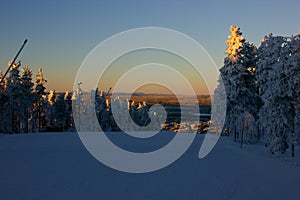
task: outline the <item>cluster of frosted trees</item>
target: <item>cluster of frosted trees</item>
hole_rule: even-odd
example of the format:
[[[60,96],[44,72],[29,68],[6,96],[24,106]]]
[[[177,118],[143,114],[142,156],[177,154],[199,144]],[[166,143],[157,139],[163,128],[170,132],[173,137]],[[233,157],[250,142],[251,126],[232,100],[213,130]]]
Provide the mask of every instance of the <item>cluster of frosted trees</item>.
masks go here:
[[[0,132],[9,133],[23,133],[60,130],[67,130],[72,128],[72,107],[71,109],[72,101],[72,94],[67,93],[56,95],[54,91],[50,91],[50,93],[45,93],[45,85],[47,81],[44,78],[42,69],[39,69],[35,84],[32,79],[32,71],[28,66],[21,68],[21,74],[20,71],[21,63],[19,62],[13,65],[9,72],[9,74],[0,85]],[[0,77],[2,80],[2,72],[0,72]]]
[[[120,131],[120,130],[127,131],[132,131],[137,130],[136,127],[148,127],[149,131],[153,129],[155,125],[160,127],[160,124],[155,124],[156,120],[155,119],[159,117],[155,112],[149,112],[149,107],[146,102],[140,103],[136,103],[130,100],[123,100],[118,97],[112,99],[108,98],[108,94],[104,92],[97,89],[90,92],[83,93],[79,86],[78,89],[74,92],[73,97],[73,111],[74,117],[76,124],[76,129],[79,131]],[[113,108],[117,112],[115,113],[112,112]],[[151,122],[151,119],[154,119],[154,123]],[[150,122],[152,126],[148,126]]]
[[[119,131],[120,129],[112,116],[111,103],[106,93],[96,90],[91,93],[90,97],[90,101],[86,101],[86,95],[81,91],[80,86],[75,92],[56,93],[52,90],[45,92],[46,88],[45,85],[47,81],[44,78],[42,69],[39,69],[35,83],[32,81],[32,71],[28,66],[21,68],[21,63],[19,62],[13,65],[10,70],[8,75],[0,85],[0,133],[23,133],[53,131],[74,131],[77,129],[84,129],[84,127],[97,127],[101,126],[102,130],[109,131]],[[113,100],[116,106],[122,107],[126,104],[125,108],[127,113],[129,112],[132,119],[135,123],[141,126],[147,126],[151,121],[148,113],[149,109],[146,103],[135,103],[131,101],[124,101],[117,98]],[[96,112],[97,122],[91,125],[92,120],[87,120],[83,123],[78,123],[75,128],[74,118],[85,119],[92,117]],[[122,118],[122,120],[127,120],[124,124],[126,125],[129,119]],[[76,116],[73,116],[73,108],[75,111]],[[0,80],[3,75],[0,70]],[[95,109],[93,113],[91,109]]]
[[[300,35],[286,37],[269,35],[264,37],[258,49],[254,44],[248,43],[242,35],[239,27],[231,26],[230,28],[231,34],[226,42],[228,46],[226,52],[227,56],[224,60],[224,65],[220,70],[220,74],[224,84],[227,97],[227,110],[225,123],[222,134],[231,136],[242,145],[244,143],[251,143],[259,141],[263,141],[268,149],[272,154],[284,153],[290,150],[293,157],[295,146],[299,140],[300,122]]]

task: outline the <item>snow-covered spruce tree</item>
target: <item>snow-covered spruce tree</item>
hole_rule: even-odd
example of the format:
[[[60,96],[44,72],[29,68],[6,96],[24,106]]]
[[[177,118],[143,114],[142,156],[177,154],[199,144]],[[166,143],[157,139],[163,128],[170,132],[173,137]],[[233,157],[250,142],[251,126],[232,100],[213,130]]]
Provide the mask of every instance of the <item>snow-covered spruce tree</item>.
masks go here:
[[[61,131],[65,131],[66,121],[66,104],[64,98],[65,98],[65,94],[63,93],[61,93],[56,100],[53,105],[54,110],[53,114],[54,116],[54,120],[55,130]]]
[[[136,124],[138,124],[139,118],[139,112],[136,105],[134,101],[129,101],[128,106],[129,112],[132,119]]]
[[[36,77],[35,95],[35,103],[34,110],[36,122],[37,131],[40,132],[44,127],[45,129],[46,123],[45,106],[47,102],[46,98],[45,87],[47,80],[44,79],[42,68],[41,67],[38,71],[38,75]]]
[[[90,93],[90,98],[88,102],[86,103],[85,110],[86,110],[85,115],[86,120],[87,118],[85,125],[85,130],[91,132],[97,132],[101,131],[100,127],[99,126],[99,122],[97,117],[96,108],[96,95],[99,95],[98,89],[94,90],[91,90]]]
[[[226,102],[227,100],[226,93],[222,78],[223,77],[219,76],[217,88],[214,90],[214,94],[213,101],[211,108],[211,120],[209,128],[210,128],[209,132],[221,133],[221,135],[225,136],[229,136],[228,134],[230,133],[223,131],[222,130],[224,121],[223,123],[223,121],[226,117],[226,112],[224,112],[224,109],[226,109]]]
[[[21,112],[20,109],[21,103],[23,99],[21,91],[22,86],[18,68],[22,65],[19,61],[18,63],[13,64],[10,70],[9,75],[6,91],[6,92],[8,96],[8,101],[6,105],[5,106],[4,112],[6,117],[5,116],[5,121],[6,131],[12,133],[20,133]]]
[[[5,105],[7,105],[8,99],[8,97],[5,90],[6,90],[7,84],[7,78],[5,78],[1,84],[0,82],[0,111],[1,109],[0,116],[0,132],[4,132],[5,128],[5,118],[6,118],[4,110],[5,110]],[[0,80],[2,80],[3,74],[1,70],[0,71]]]
[[[72,109],[72,93],[69,93],[67,90],[64,97],[64,98],[66,106],[66,119],[65,130],[68,131],[69,131],[74,128],[73,127],[74,122],[73,124]]]
[[[85,118],[82,118],[84,108],[83,93],[81,87],[82,82],[78,82],[77,85],[77,90],[76,90],[73,92],[72,101],[73,117],[76,122],[76,129],[77,131],[84,130],[80,127],[84,125],[84,124],[82,120]]]
[[[233,100],[235,99],[233,95],[236,94],[235,89],[236,91],[236,86],[234,83],[233,77],[233,73],[237,74],[238,70],[235,69],[234,65],[235,63],[238,59],[238,52],[242,50],[241,49],[245,40],[241,33],[240,32],[238,27],[232,26],[230,27],[231,35],[228,36],[228,41],[227,39],[226,43],[228,46],[225,53],[229,55],[224,59],[224,66],[220,69],[221,77],[222,77],[226,92],[227,96],[227,109],[226,118],[224,126],[223,135],[229,135],[230,133],[233,134],[233,135],[236,140],[236,126],[231,123],[234,122],[234,117],[233,113],[234,109],[234,104]]]
[[[230,28],[231,34],[226,42],[228,46],[226,50],[227,57],[224,60],[224,66],[220,70],[221,75],[227,95],[227,113],[223,131],[223,135],[233,135],[235,142],[238,138],[242,142],[254,142],[258,139],[258,135],[257,131],[248,132],[243,123],[244,119],[249,119],[246,115],[251,114],[255,120],[256,119],[260,103],[260,99],[257,94],[257,87],[255,79],[256,59],[256,48],[253,44],[249,44],[242,35],[239,27],[231,26]],[[256,131],[256,125],[252,123],[255,127],[251,128]]]
[[[26,132],[24,133],[32,132],[33,126],[32,128],[33,112],[34,96],[33,92],[33,88],[34,84],[32,81],[32,70],[26,64],[26,67],[22,68],[21,84],[21,88],[22,98],[20,109],[21,113],[21,132]]]
[[[295,155],[295,145],[298,144],[300,127],[300,30],[297,36],[291,36],[291,40],[288,44],[288,51],[287,56],[288,54],[286,65],[284,72],[285,77],[287,77],[286,84],[287,82],[286,90],[287,94],[287,98],[290,100],[291,104],[291,116],[290,120],[291,128],[291,132],[289,136],[289,142],[291,149],[291,154],[293,158]]]
[[[96,114],[97,118],[102,130],[107,131],[115,130],[118,128],[113,126],[115,125],[112,115],[108,101],[105,92],[101,91],[99,93],[98,87],[95,92],[95,104]]]
[[[286,76],[285,71],[287,68],[287,60],[289,59],[288,46],[288,38],[280,36],[275,37],[271,34],[270,34],[264,38],[258,50],[258,57],[259,57],[257,69],[257,79],[259,86],[259,92],[264,104],[259,113],[259,125],[262,133],[264,133],[264,138],[266,146],[272,154],[285,153],[288,147],[288,138],[292,131],[291,106],[291,102],[287,94],[287,84],[290,80],[290,77]]]
[[[47,101],[44,102],[44,109],[46,120],[46,128],[50,131],[55,131],[56,126],[55,117],[55,110],[54,105],[56,101],[57,96],[55,90],[50,90],[48,94],[47,95]]]
[[[139,120],[136,120],[138,125],[143,126],[141,127],[146,126],[151,122],[151,120],[148,113],[149,109],[147,104],[144,100],[141,104],[140,102],[139,105],[137,109],[138,109],[139,116]]]
[[[126,125],[128,125],[128,119],[125,117],[127,113],[125,113],[130,111],[128,111],[127,102],[124,100],[120,99],[120,97],[118,96],[112,100],[110,109],[109,114],[112,118],[114,121],[113,125],[114,123],[117,127],[118,125],[118,129],[122,129],[122,130],[126,131],[127,129]],[[114,114],[111,113],[114,112]]]

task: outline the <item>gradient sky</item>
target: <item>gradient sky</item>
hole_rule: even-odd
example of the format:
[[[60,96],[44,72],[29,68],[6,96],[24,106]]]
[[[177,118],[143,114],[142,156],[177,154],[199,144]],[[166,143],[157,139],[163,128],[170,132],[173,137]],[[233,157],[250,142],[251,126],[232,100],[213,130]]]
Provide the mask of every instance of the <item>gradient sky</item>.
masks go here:
[[[11,1],[1,1],[0,16],[1,35],[0,40],[0,70],[6,70],[8,61],[16,54],[26,37],[30,40],[19,59],[23,65],[28,64],[33,68],[35,75],[38,68],[42,67],[47,81],[47,89],[54,89],[58,91],[71,90],[77,70],[88,53],[99,43],[114,34],[133,28],[149,26],[169,28],[179,31],[193,38],[205,48],[220,68],[224,58],[224,53],[226,48],[225,41],[229,32],[229,25],[238,25],[248,41],[258,45],[262,37],[271,32],[275,35],[282,35],[286,36],[295,35],[300,28],[299,7],[300,9],[300,0],[275,0],[269,1],[265,0],[239,1],[234,0],[228,1],[215,0],[205,1],[175,1],[161,0],[143,1],[139,0],[133,1],[63,1],[37,1],[30,0],[22,1],[9,0]]]

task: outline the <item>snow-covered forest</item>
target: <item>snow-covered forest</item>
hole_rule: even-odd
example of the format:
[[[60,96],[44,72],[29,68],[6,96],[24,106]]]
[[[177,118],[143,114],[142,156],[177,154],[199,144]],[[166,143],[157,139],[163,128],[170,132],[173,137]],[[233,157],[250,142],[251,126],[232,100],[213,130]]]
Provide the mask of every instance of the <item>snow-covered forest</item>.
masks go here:
[[[290,152],[294,157],[294,147],[299,143],[300,115],[300,35],[287,37],[270,35],[265,36],[258,48],[243,37],[239,27],[231,26],[227,42],[228,47],[226,51],[227,56],[224,60],[224,65],[220,70],[220,78],[223,82],[226,90],[227,100],[227,114],[222,135],[227,136],[232,136],[234,141],[238,142],[241,146],[245,143],[263,142],[269,151],[273,154]],[[25,133],[51,131],[75,131],[72,109],[88,110],[95,108],[84,102],[85,97],[79,83],[77,91],[56,94],[54,90],[46,91],[46,81],[41,68],[38,73],[34,82],[32,69],[27,65],[23,68],[20,61],[12,65],[8,75],[0,85],[0,133]],[[111,114],[111,104],[108,100],[106,93],[96,89],[90,99],[95,105],[97,118],[103,130],[108,131],[120,131]],[[134,121],[141,126],[149,125],[150,115],[156,115],[156,112],[148,113],[149,109],[146,103],[138,103],[116,99],[112,99],[119,102],[120,107],[126,107]],[[222,90],[215,89],[216,96]],[[3,75],[1,71],[0,80]]]
[[[79,114],[84,116],[89,113],[90,109],[95,108],[97,117],[103,130],[108,131],[120,131],[112,116],[111,109],[111,103],[107,97],[107,93],[97,89],[93,91],[89,101],[85,101],[86,95],[81,89],[79,83],[77,90],[73,92],[57,93],[53,89],[46,93],[46,85],[47,81],[44,77],[42,69],[39,69],[36,79],[35,84],[32,78],[32,71],[28,65],[22,68],[20,73],[21,62],[13,64],[9,72],[9,76],[4,78],[0,86],[0,132],[5,133],[21,133],[44,132],[52,132],[77,131],[74,125],[72,109],[77,109]],[[137,124],[141,126],[146,126],[150,121],[147,102],[137,103],[133,101],[125,101],[115,97],[114,103],[120,107],[127,108],[130,114]],[[0,70],[0,80],[4,76]],[[82,126],[88,126],[91,124],[82,124]],[[93,108],[90,102],[94,103]],[[155,115],[155,112],[150,114]]]
[[[271,33],[264,37],[259,47],[246,41],[241,32],[239,27],[231,26],[230,29],[231,33],[228,37],[227,43],[228,47],[226,51],[227,56],[224,60],[224,65],[220,70],[220,75],[224,84],[227,96],[227,113],[225,123],[222,134],[232,136],[242,147],[243,142],[252,143],[260,141],[264,143],[268,150],[273,154],[277,154],[286,153],[289,149],[293,157],[295,145],[299,142],[300,120],[300,31],[296,36],[287,37],[279,36],[275,36]],[[216,92],[220,91],[217,88]]]
[[[12,65],[8,76],[4,78],[0,86],[0,131],[6,133],[21,133],[40,132],[50,127],[55,127],[62,130],[70,128],[72,126],[71,119],[71,105],[72,101],[71,99],[72,95],[68,93],[56,96],[54,90],[47,93],[45,92],[46,88],[45,85],[47,81],[44,77],[42,69],[39,69],[36,79],[35,85],[32,78],[33,74],[32,71],[28,65],[22,68],[20,73],[21,61]],[[2,80],[3,75],[1,71],[0,77]]]

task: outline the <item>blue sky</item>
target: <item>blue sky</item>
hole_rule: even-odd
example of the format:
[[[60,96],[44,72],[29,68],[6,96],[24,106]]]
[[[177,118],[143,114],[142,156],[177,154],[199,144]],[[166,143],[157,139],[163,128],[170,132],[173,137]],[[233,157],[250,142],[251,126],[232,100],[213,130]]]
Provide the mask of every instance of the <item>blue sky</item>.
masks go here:
[[[206,48],[218,66],[221,68],[226,46],[225,41],[229,32],[228,27],[233,24],[240,26],[243,33],[247,40],[258,45],[262,37],[271,32],[276,35],[284,35],[289,36],[296,33],[300,29],[299,10],[300,0],[272,1],[260,0],[246,1],[238,1],[234,0],[228,1],[170,1],[166,0],[156,1],[63,1],[35,1],[31,0],[23,1],[1,1],[0,14],[1,35],[0,40],[0,69],[5,70],[8,62],[16,53],[26,37],[30,40],[20,57],[23,65],[29,64],[36,74],[38,68],[43,67],[48,83],[47,88],[59,91],[72,89],[76,72],[86,55],[100,42],[114,34],[137,27],[154,26],[173,29],[181,32],[193,38]]]

